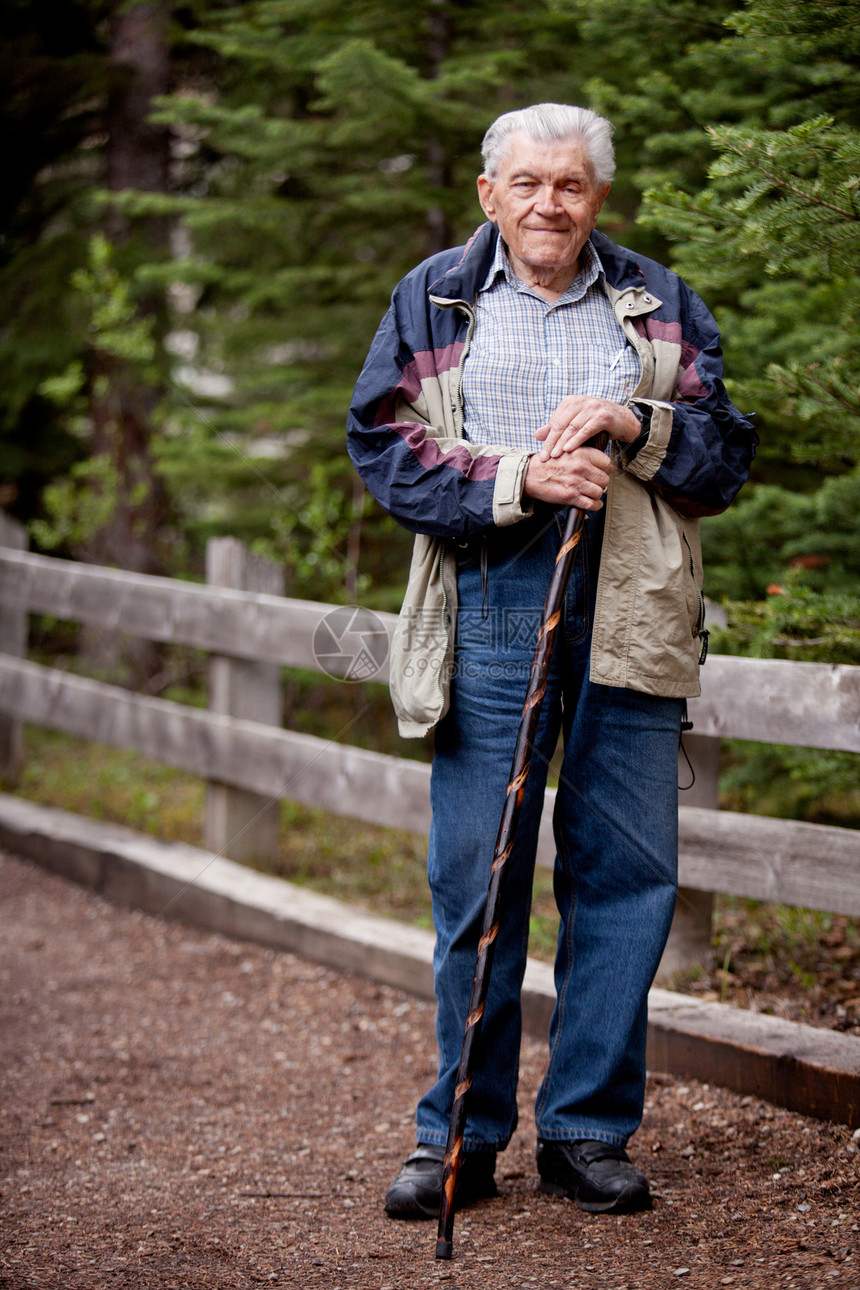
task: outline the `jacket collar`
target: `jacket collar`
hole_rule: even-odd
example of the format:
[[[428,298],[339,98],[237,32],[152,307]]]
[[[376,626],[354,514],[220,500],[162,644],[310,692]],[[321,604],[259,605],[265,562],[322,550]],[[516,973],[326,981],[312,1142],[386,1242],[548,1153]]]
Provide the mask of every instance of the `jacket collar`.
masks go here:
[[[430,285],[429,292],[430,298],[444,302],[463,302],[471,304],[478,290],[485,280],[494,260],[498,236],[498,227],[488,220],[478,228],[463,248],[463,253],[458,263]]]
[[[494,261],[499,234],[497,225],[489,220],[479,227],[464,247],[460,261],[430,285],[429,292],[431,297],[445,303],[464,302],[471,305],[479,288],[483,285]],[[618,292],[646,287],[646,279],[634,254],[595,229],[589,238],[598,254],[606,276],[607,283]]]
[[[647,284],[645,275],[636,256],[626,248],[615,243],[601,232],[594,230],[590,238],[601,259],[608,284],[617,291],[621,292],[632,289],[645,289]]]

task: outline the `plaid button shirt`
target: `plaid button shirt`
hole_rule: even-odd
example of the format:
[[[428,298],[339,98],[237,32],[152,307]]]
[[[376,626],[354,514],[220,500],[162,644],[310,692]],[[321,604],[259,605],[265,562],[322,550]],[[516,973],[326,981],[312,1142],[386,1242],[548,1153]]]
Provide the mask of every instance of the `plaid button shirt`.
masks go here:
[[[603,270],[598,254],[589,240],[582,250],[579,275],[557,302],[550,304],[515,277],[499,238],[494,262],[477,296],[475,330],[464,368],[463,385],[466,437],[475,442],[502,445],[532,452],[541,447],[533,432],[546,423],[565,395],[580,394],[626,403],[640,379],[640,361],[634,348],[628,344],[602,286]]]

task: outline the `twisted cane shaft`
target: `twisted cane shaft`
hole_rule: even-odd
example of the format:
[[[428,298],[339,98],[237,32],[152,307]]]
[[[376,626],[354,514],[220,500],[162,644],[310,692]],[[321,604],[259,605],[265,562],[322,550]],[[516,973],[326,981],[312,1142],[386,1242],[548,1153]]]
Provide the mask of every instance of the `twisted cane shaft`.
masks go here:
[[[543,610],[495,849],[456,1083],[443,1168],[442,1193],[436,1251],[436,1259],[450,1259],[452,1255],[456,1184],[462,1159],[467,1097],[473,1079],[475,1047],[478,1041],[488,990],[494,950],[499,928],[502,886],[506,863],[512,851],[529,771],[531,750],[546,689],[550,666],[575,551],[580,541],[585,512],[570,508]]]

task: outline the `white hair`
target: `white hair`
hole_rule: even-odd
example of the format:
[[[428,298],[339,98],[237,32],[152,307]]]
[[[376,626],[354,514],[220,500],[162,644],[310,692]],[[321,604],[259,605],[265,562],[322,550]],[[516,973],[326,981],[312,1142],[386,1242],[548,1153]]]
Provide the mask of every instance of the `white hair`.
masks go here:
[[[482,145],[484,172],[489,179],[495,179],[509,149],[512,135],[520,133],[535,141],[548,142],[575,139],[581,142],[593,169],[596,184],[601,187],[612,182],[615,170],[615,159],[612,138],[613,126],[608,120],[589,109],[557,103],[543,103],[508,112],[498,117],[485,134]]]

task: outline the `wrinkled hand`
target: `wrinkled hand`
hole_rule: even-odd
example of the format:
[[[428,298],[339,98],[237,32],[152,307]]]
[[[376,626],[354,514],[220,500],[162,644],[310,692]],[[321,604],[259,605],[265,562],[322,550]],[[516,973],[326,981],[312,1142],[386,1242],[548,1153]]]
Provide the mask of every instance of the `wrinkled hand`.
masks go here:
[[[565,451],[558,456],[545,459],[543,453],[531,455],[527,469],[524,485],[524,495],[556,505],[574,506],[582,510],[599,511],[603,505],[602,499],[614,468],[606,454],[598,448],[582,447]]]
[[[637,438],[642,428],[638,419],[629,407],[607,400],[584,396],[567,396],[558,406],[548,422],[536,431],[536,437],[544,442],[539,455],[544,462],[575,451],[600,432],[604,432],[612,439],[629,442]]]

